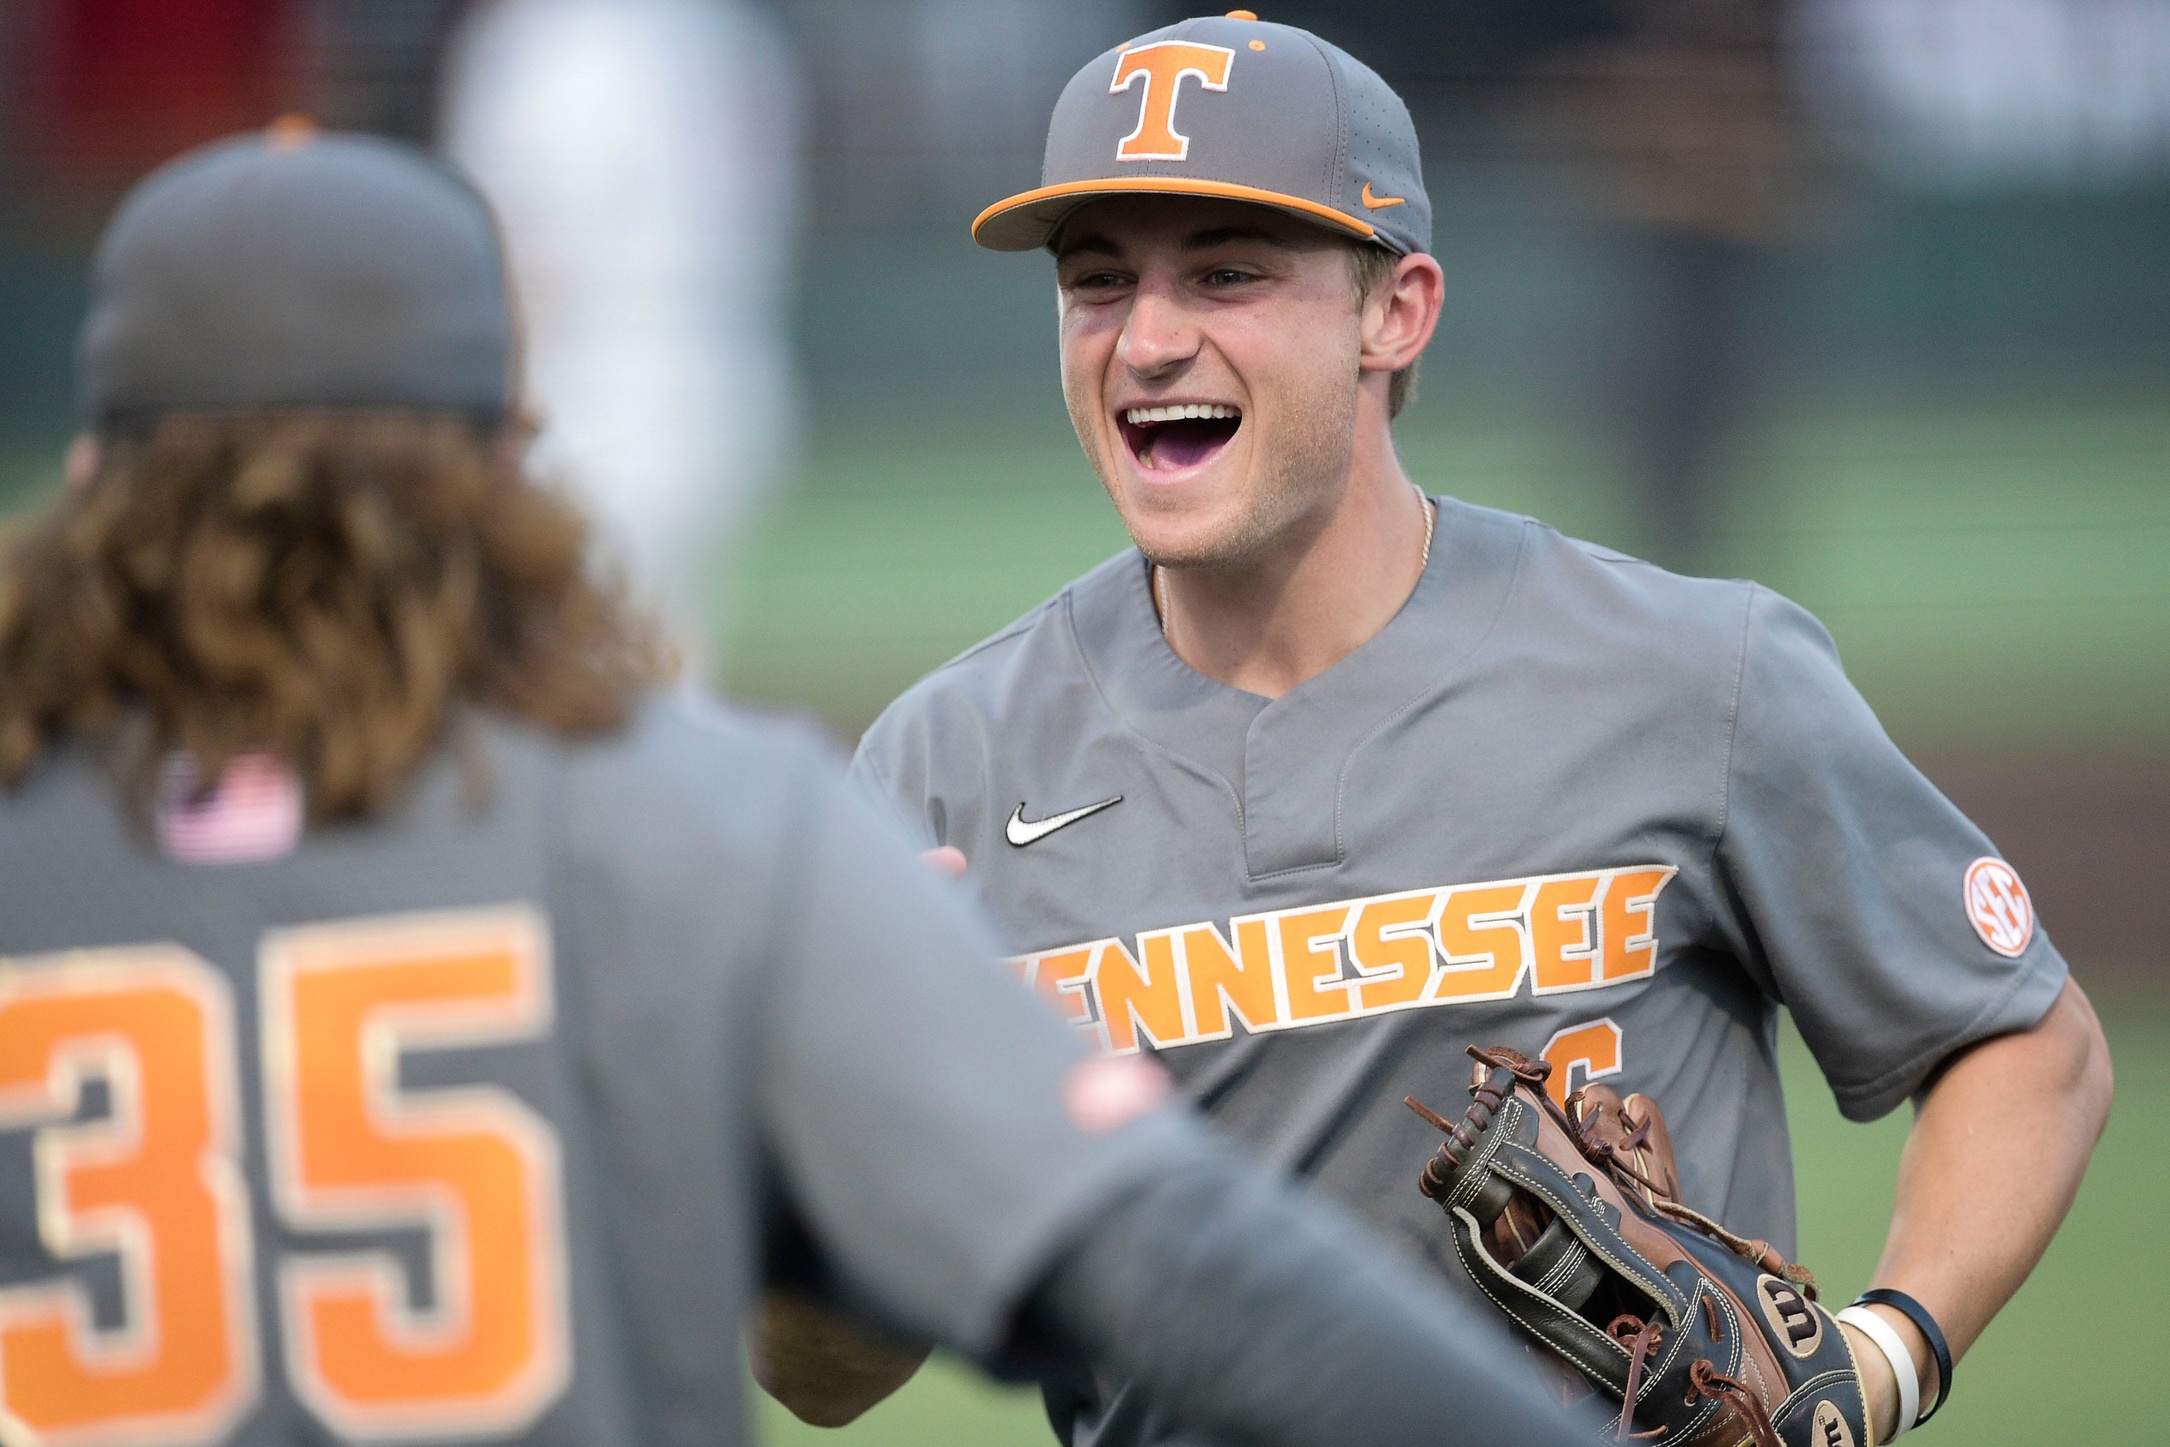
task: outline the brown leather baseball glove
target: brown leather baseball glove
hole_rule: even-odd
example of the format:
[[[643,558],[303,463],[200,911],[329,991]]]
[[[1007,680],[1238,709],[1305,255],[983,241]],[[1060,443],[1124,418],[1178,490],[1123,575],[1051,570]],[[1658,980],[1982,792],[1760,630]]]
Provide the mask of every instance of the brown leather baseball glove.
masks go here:
[[[1543,1089],[1552,1067],[1506,1048],[1470,1049],[1476,1064],[1470,1104],[1459,1122],[1444,1119],[1411,1098],[1406,1103],[1447,1135],[1420,1177],[1420,1189],[1445,1211],[1458,1254],[1480,1289],[1558,1362],[1565,1397],[1599,1391],[1621,1404],[1614,1439],[1683,1447],[1872,1447],[1857,1366],[1837,1322],[1817,1303],[1814,1278],[1761,1241],[1744,1239],[1681,1203],[1670,1135],[1654,1101],[1594,1083],[1574,1092],[1563,1109]]]

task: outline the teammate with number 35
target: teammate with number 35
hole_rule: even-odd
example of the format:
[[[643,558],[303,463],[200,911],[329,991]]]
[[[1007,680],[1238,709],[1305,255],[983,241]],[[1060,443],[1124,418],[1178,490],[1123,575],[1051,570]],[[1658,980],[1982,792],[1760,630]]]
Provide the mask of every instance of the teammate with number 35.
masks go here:
[[[1023,1369],[1141,1373],[1201,1432],[1283,1446],[1573,1441],[1562,1410],[1517,1402],[1501,1383],[1506,1338],[1366,1242],[1358,1226],[1214,1145],[1147,1063],[1096,1057],[1000,970],[981,926],[814,741],[674,691],[655,631],[596,571],[581,518],[524,472],[509,304],[491,216],[463,181],[405,146],[286,124],[183,156],[132,192],[99,248],[81,366],[88,424],[64,496],[9,542],[0,575],[0,1433],[6,1447],[195,1447],[396,1441],[726,1447],[745,1440],[743,1328],[759,1288],[790,1289],[899,1334]]]
[[[990,206],[973,228],[982,246],[1053,254],[1062,383],[1079,442],[1136,545],[916,686],[866,734],[855,766],[893,798],[928,844],[959,850],[1033,986],[1102,1050],[1153,1053],[1218,1122],[1266,1158],[1303,1172],[1482,1300],[1418,1174],[1440,1140],[1403,1097],[1459,1117],[1469,1047],[1510,1049],[1561,1112],[1593,1081],[1662,1106],[1678,1156],[1679,1208],[1793,1254],[1794,1186],[1776,1061],[1778,1008],[1788,1008],[1847,1115],[1863,1120],[1917,1102],[1877,1297],[1830,1334],[1861,1375],[1850,1416],[1818,1411],[1816,1447],[1892,1437],[1941,1403],[1955,1361],[2032,1267],[2069,1204],[2109,1105],[2108,1057],[2092,1014],[1993,846],[1898,753],[1842,672],[1830,638],[1803,610],[1751,583],[1691,579],[1411,485],[1391,435],[1446,296],[1415,134],[1404,105],[1371,69],[1316,36],[1239,12],[1154,31],[1086,63],[1055,104],[1041,186]],[[1121,1447],[1179,1436],[1141,1384],[1105,1379],[1049,1400],[1069,1442]],[[1642,1390],[1641,1355],[1688,1330],[1641,1296],[1621,1296],[1614,1334],[1597,1318],[1570,1395]],[[1644,1439],[1667,1419],[1629,1413],[1617,1429]],[[1812,1429],[1807,1413],[1778,1424],[1790,1444]],[[1529,1224],[1574,1217],[1579,1196]]]

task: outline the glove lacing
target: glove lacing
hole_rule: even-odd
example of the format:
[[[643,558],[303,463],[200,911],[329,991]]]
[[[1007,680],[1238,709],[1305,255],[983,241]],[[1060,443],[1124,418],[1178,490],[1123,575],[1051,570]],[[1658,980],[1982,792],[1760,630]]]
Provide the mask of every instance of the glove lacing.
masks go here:
[[[1647,1322],[1632,1314],[1621,1314],[1607,1326],[1608,1335],[1630,1349],[1630,1363],[1615,1441],[1626,1442],[1635,1438],[1652,1438],[1663,1435],[1666,1429],[1662,1426],[1647,1432],[1631,1433],[1633,1416],[1648,1355],[1660,1346],[1663,1332],[1663,1322],[1654,1318]]]
[[[1720,1402],[1745,1418],[1751,1435],[1758,1447],[1785,1447],[1762,1402],[1743,1383],[1718,1371],[1708,1359],[1698,1358],[1690,1364],[1690,1386],[1685,1400],[1690,1404],[1704,1398]]]
[[[1602,1139],[1556,1102],[1545,1086],[1555,1068],[1549,1060],[1529,1060],[1509,1051],[1470,1046],[1466,1054],[1483,1065],[1509,1071],[1517,1081],[1529,1085],[1547,1112],[1588,1160],[1624,1178],[1622,1185],[1640,1186],[1646,1203],[1657,1213],[1704,1231],[1759,1268],[1799,1286],[1810,1301],[1820,1298],[1813,1272],[1804,1266],[1787,1261],[1769,1242],[1732,1233],[1715,1220],[1679,1202],[1638,1168],[1634,1155],[1648,1137],[1650,1121],[1637,1122],[1624,1144]],[[1473,1106],[1462,1122],[1450,1124],[1411,1099],[1404,1101],[1446,1134],[1460,1149],[1450,1153],[1459,1166],[1502,1103],[1501,1094],[1482,1084],[1472,1088]],[[1436,1160],[1427,1167],[1426,1177],[1432,1176]]]

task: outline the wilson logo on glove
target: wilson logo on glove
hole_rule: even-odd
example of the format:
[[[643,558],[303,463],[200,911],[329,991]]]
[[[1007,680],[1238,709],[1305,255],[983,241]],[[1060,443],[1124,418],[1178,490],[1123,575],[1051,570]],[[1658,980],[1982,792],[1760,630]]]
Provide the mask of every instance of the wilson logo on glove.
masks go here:
[[[1818,1402],[1811,1424],[1811,1440],[1815,1447],[1856,1447],[1856,1441],[1837,1407],[1829,1401]]]
[[[1756,1288],[1758,1299],[1776,1340],[1797,1358],[1806,1358],[1814,1353],[1822,1340],[1821,1321],[1813,1307],[1794,1287],[1778,1278],[1765,1274],[1757,1279]]]

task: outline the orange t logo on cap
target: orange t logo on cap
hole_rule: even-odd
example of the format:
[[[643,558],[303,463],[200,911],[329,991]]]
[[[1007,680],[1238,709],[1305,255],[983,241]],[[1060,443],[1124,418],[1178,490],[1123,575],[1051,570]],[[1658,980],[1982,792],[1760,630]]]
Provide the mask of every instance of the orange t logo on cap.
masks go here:
[[[1174,130],[1174,114],[1179,85],[1185,76],[1195,77],[1203,89],[1225,92],[1234,54],[1229,48],[1168,40],[1120,53],[1109,93],[1120,94],[1142,76],[1145,80],[1139,124],[1117,147],[1118,161],[1179,160],[1186,159],[1190,138]]]

